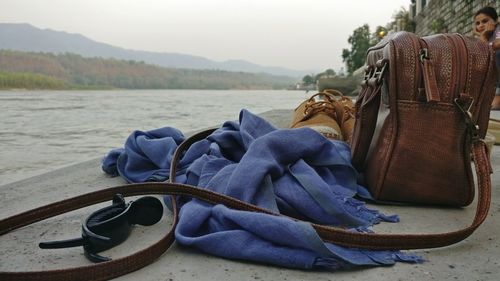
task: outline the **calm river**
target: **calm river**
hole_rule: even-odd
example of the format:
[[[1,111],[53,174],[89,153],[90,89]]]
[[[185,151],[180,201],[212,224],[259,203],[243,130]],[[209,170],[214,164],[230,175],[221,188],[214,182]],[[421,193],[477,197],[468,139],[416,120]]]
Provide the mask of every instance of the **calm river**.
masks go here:
[[[273,109],[292,109],[310,95],[300,91],[249,91],[189,90],[118,90],[116,91],[0,91],[0,185],[8,183],[86,160],[104,156],[112,148],[122,146],[127,136],[134,130],[147,130],[167,126],[176,127],[186,132],[219,124],[227,120],[237,120],[240,109],[245,108],[257,114]]]

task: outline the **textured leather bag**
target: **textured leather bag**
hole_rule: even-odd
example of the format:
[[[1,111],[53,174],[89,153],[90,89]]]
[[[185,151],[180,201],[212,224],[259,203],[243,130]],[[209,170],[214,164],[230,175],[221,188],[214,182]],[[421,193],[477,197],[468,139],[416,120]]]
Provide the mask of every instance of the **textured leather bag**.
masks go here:
[[[362,172],[364,184],[368,186],[376,200],[457,206],[465,206],[471,203],[474,197],[474,181],[471,166],[471,150],[479,144],[485,136],[495,87],[496,76],[495,57],[491,47],[475,39],[456,34],[441,34],[421,38],[411,33],[399,32],[369,49],[367,55],[366,74],[362,90],[356,102],[357,117],[351,146],[354,166]]]

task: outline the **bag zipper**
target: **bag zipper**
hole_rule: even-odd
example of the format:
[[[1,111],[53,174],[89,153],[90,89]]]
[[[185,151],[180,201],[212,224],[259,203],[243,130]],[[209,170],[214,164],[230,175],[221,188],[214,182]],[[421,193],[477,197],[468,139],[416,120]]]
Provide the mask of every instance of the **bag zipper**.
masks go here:
[[[455,34],[459,36],[448,35],[447,37],[453,46],[455,46],[454,51],[455,63],[452,65],[455,67],[457,76],[459,79],[452,92],[454,96],[453,98],[459,98],[461,93],[469,94],[470,90],[469,79],[467,78],[467,74],[469,67],[469,60],[467,51],[464,39],[461,34]],[[465,61],[465,67],[463,71],[459,65],[460,61]],[[459,88],[461,84],[463,84],[463,88]]]
[[[423,69],[421,64],[417,57],[415,65],[415,72],[416,74],[414,84],[414,88],[413,93],[415,93],[416,94],[412,97],[413,101],[418,101],[418,97],[420,92],[420,85],[423,81],[422,82],[423,77],[422,73]],[[421,39],[414,35],[415,36],[411,36],[412,41],[414,50],[415,50],[415,53],[419,52],[422,48]]]
[[[421,37],[419,41],[421,48],[419,54],[420,66],[422,69],[421,73],[423,81],[425,94],[425,98],[427,102],[441,102],[441,97],[437,83],[436,78],[434,67],[434,63],[429,56],[429,50],[427,42],[423,39]],[[421,95],[420,88],[419,90],[419,98]]]

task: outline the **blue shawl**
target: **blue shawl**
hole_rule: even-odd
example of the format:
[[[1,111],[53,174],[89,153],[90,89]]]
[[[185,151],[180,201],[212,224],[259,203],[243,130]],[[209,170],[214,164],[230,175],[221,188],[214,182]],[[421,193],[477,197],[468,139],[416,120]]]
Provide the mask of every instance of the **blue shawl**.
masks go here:
[[[375,210],[368,209],[364,203],[354,198],[355,194],[365,198],[370,196],[367,190],[356,182],[356,172],[350,161],[350,149],[346,143],[339,141],[330,141],[310,128],[292,129],[276,129],[265,120],[243,109],[237,122],[227,122],[207,138],[192,145],[183,156],[178,166],[176,182],[190,184],[224,194],[270,210],[312,222],[350,228],[354,231],[370,231],[369,227],[382,221],[393,222],[399,221],[397,216],[387,216]],[[230,209],[222,205],[212,205],[197,199],[184,198],[179,214],[179,222],[175,234],[177,242],[221,257],[267,263],[287,267],[309,269],[343,269],[358,266],[390,265],[397,261],[412,262],[423,262],[422,257],[397,251],[376,251],[343,247],[322,241],[309,223],[294,221],[288,218]],[[123,148],[112,150],[103,160],[102,169],[112,175],[120,175],[129,182],[164,181],[168,179],[169,169],[174,151],[185,138],[178,129],[167,127],[145,132],[135,131],[128,138]]]

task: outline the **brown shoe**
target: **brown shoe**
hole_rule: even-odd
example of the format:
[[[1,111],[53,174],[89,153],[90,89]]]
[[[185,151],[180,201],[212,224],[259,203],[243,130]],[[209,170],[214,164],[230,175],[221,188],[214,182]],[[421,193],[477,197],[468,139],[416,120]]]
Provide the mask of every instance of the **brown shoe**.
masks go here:
[[[500,110],[500,96],[496,95],[495,96],[493,100],[491,110]]]
[[[332,96],[337,101],[334,103],[337,114],[338,119],[337,120],[340,126],[343,137],[346,142],[350,143],[352,137],[354,126],[355,121],[354,104],[352,100],[348,97],[344,96],[340,91],[332,89],[327,89],[323,91]]]
[[[337,111],[334,104],[336,103],[333,96],[326,93],[321,92],[312,96],[297,107],[294,112],[294,118],[290,127],[292,128],[309,127],[317,131],[329,139],[343,140],[342,134],[339,126],[337,122]]]

